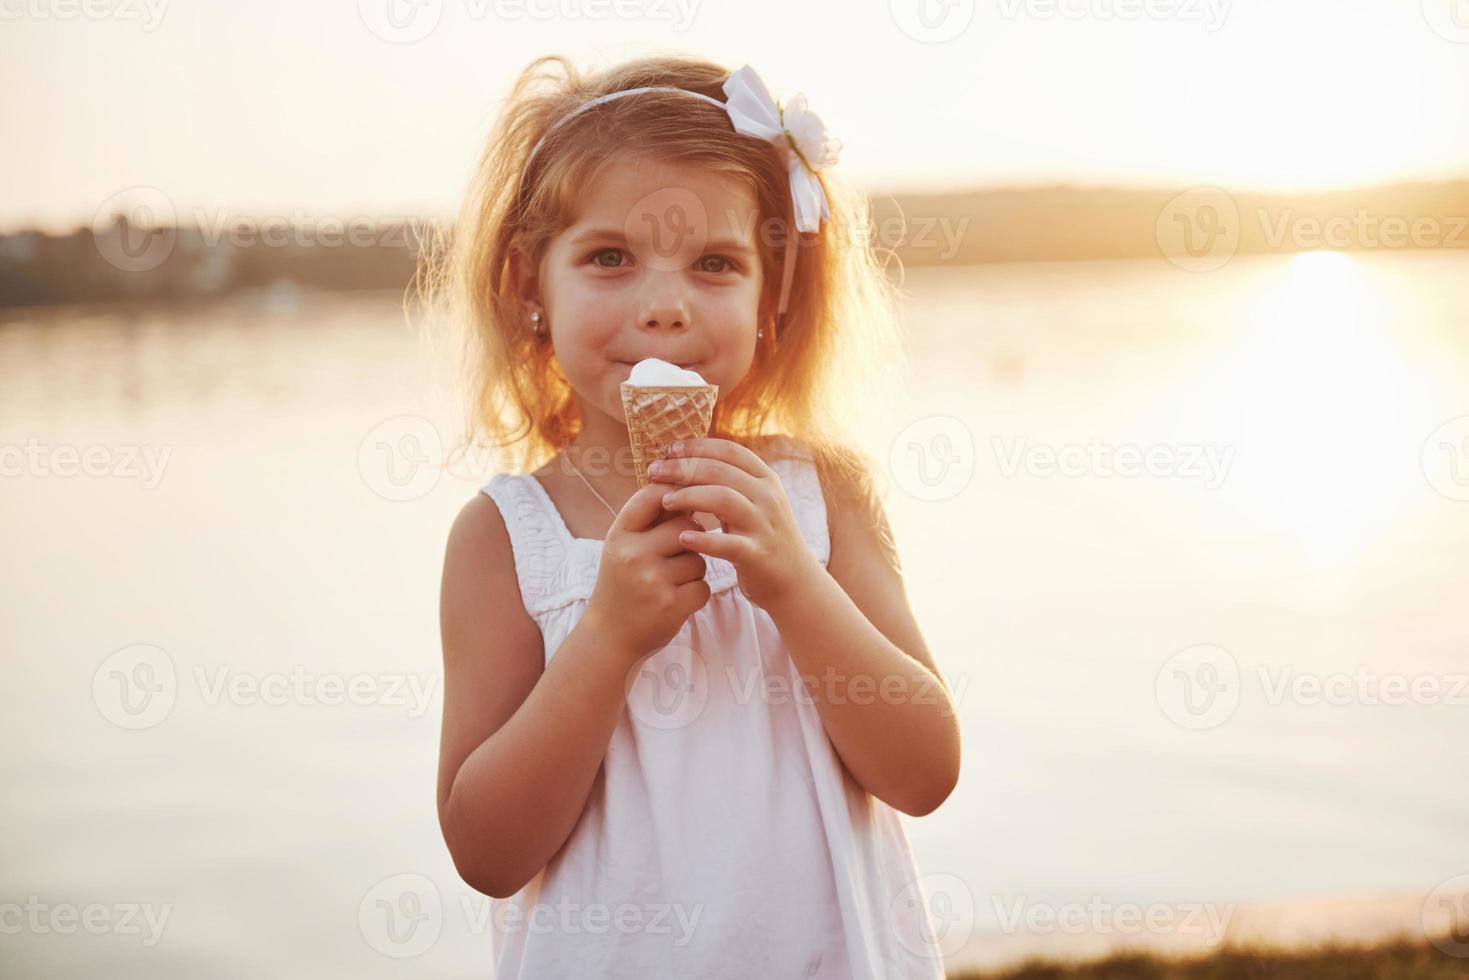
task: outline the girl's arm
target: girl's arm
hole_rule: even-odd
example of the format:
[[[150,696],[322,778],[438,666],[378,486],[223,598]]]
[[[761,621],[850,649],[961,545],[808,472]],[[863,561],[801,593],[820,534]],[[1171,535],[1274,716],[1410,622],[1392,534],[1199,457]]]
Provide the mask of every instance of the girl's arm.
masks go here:
[[[831,553],[826,569],[813,560],[803,581],[767,610],[786,643],[798,672],[805,678],[828,735],[847,770],[870,793],[912,817],[933,812],[948,796],[959,779],[961,748],[955,704],[922,637],[906,595],[895,547],[881,503],[847,485],[825,486]]]
[[[607,631],[600,630],[589,609],[546,666],[542,635],[521,600],[508,533],[495,503],[481,493],[460,512],[448,539],[441,595],[441,627],[444,655],[444,708],[438,786],[438,806],[441,828],[457,869],[468,885],[499,899],[514,894],[552,859],[568,838],[582,812],[625,703],[624,681],[630,659],[607,649]]]

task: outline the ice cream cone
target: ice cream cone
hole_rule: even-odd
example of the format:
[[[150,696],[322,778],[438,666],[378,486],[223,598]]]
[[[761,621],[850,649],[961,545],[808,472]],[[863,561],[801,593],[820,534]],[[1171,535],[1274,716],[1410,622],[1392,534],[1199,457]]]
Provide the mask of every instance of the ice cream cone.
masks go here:
[[[621,392],[637,479],[641,488],[649,484],[648,465],[664,456],[672,443],[681,439],[703,438],[708,434],[718,393],[718,385],[660,386],[643,386],[622,382]]]

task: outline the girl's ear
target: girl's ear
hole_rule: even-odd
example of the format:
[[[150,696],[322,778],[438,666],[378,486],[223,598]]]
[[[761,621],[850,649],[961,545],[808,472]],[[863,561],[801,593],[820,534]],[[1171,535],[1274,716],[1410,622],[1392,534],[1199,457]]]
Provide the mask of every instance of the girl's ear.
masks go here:
[[[508,279],[511,292],[522,307],[529,311],[542,308],[540,293],[540,279],[538,266],[520,247],[512,249],[509,258]]]

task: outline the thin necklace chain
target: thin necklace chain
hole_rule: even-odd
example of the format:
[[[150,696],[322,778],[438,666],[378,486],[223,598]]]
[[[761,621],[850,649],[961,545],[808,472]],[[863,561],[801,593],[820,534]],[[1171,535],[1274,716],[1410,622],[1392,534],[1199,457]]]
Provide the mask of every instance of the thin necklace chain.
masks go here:
[[[612,515],[615,520],[618,515],[618,511],[612,507],[602,495],[592,485],[572,459],[570,453],[566,453],[566,458],[568,463],[576,474],[586,486],[589,491],[603,504]]]

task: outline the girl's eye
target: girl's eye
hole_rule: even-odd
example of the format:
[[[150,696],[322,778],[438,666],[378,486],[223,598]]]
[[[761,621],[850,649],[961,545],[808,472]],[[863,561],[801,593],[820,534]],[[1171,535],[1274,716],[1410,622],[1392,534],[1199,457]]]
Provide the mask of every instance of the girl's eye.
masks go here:
[[[595,251],[588,256],[589,261],[600,268],[615,269],[625,266],[630,260],[623,249],[616,247],[607,247]],[[713,274],[720,274],[737,270],[737,266],[727,257],[720,255],[710,255],[700,258],[697,263],[698,271]]]
[[[591,254],[590,258],[593,263],[603,268],[613,269],[622,266],[620,261],[615,264],[608,264],[600,261],[601,258],[609,255],[616,256],[620,259],[623,254],[623,250],[619,248],[603,248]]]
[[[711,255],[700,258],[701,271],[713,273],[718,273],[730,271],[734,271],[735,267],[731,260],[722,255]],[[722,263],[722,267],[717,267],[711,268],[702,264],[712,260],[717,263]]]

